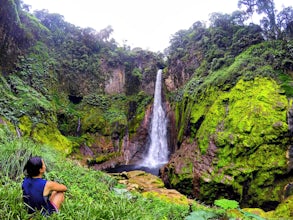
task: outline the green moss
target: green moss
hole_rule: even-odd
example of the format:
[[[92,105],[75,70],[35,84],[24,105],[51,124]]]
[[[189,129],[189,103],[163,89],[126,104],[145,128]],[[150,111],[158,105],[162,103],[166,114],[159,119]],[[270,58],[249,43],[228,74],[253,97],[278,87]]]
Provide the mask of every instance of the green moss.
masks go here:
[[[145,116],[145,110],[147,109],[144,109],[142,110],[136,114],[135,115],[134,117],[131,121],[129,125],[129,133],[135,133],[141,124],[141,123],[143,120]]]
[[[240,153],[244,148],[253,149],[264,142],[272,142],[278,139],[279,136],[285,134],[288,128],[286,118],[287,98],[283,95],[279,94],[279,87],[274,81],[263,78],[257,78],[252,81],[245,81],[241,80],[230,92],[218,93],[217,100],[209,97],[203,102],[194,106],[191,117],[191,122],[194,123],[204,114],[205,118],[196,134],[201,151],[205,152],[211,139],[215,140],[218,146],[223,146],[228,145],[232,146],[237,145],[233,150],[235,154]],[[215,100],[210,107],[208,106],[209,100]],[[210,96],[214,98],[214,93]]]
[[[118,123],[120,125],[127,125],[127,119],[124,111],[116,107],[111,107],[105,112],[104,113],[104,117],[107,122],[111,124],[116,123]]]
[[[188,127],[190,113],[192,108],[193,104],[192,100],[189,100],[188,97],[185,97],[183,104],[184,105],[177,104],[175,114],[176,122],[176,126],[178,129],[179,130],[177,139],[181,142],[183,141],[184,136],[186,129],[186,127]]]
[[[179,130],[177,138],[178,141],[182,141],[185,129],[186,129],[185,125],[184,120],[186,120],[186,116],[184,115],[184,111],[183,113],[181,102],[180,104],[177,103],[175,108],[175,112],[176,126],[178,129]]]
[[[14,139],[17,135],[16,129],[15,128],[13,124],[5,119],[1,117],[0,118],[0,143],[3,142],[7,141],[5,140],[10,140]]]
[[[24,136],[30,136],[32,129],[32,124],[33,124],[29,117],[28,116],[24,116],[20,118],[19,125],[18,124],[19,128]]]
[[[251,154],[238,159],[237,161],[238,163],[245,162],[247,166],[257,168],[269,169],[273,166],[275,168],[279,168],[281,173],[282,172],[281,168],[285,168],[287,163],[286,158],[286,152],[285,148],[279,147],[275,145],[268,145],[264,144],[260,146],[259,146],[255,152]]]
[[[56,124],[50,123],[50,122],[47,124],[43,124],[41,123],[37,124],[32,133],[32,138],[37,141],[41,143],[48,144],[46,145],[52,146],[58,150],[59,150],[67,154],[71,153],[72,149],[72,144],[66,137],[62,135],[58,129],[56,128]]]
[[[264,220],[266,219],[263,219],[267,217],[267,213],[261,209],[257,208],[245,208],[241,210],[241,212],[244,216],[242,217],[247,217],[244,219],[253,219],[260,220]]]
[[[110,129],[105,120],[103,117],[103,112],[98,108],[92,108],[88,106],[82,110],[82,111],[84,115],[82,115],[82,130],[85,132],[90,132],[92,133],[99,132],[103,134],[109,134]]]
[[[211,90],[211,96],[206,100],[207,101],[200,104],[202,104],[199,108],[195,107],[192,112],[193,112],[191,122],[194,122],[196,118],[197,119],[200,114],[204,114],[204,119],[196,135],[197,140],[202,153],[205,153],[209,145],[210,140],[215,138],[214,137],[214,133],[215,135],[216,131],[220,131],[223,130],[223,125],[222,121],[225,116],[226,112],[226,106],[225,101],[219,99],[212,104],[216,97],[215,95],[216,93],[215,91]],[[219,93],[217,98],[221,97]]]
[[[156,179],[152,182],[152,183],[158,187],[159,188],[164,188],[165,186],[164,181],[163,183],[162,179],[158,178]]]
[[[183,169],[179,171],[180,170],[176,170],[175,172],[174,168],[171,168],[172,171],[168,174],[171,185],[175,188],[182,193],[186,195],[192,195],[192,190],[193,176],[192,171],[193,167],[193,163],[192,159],[186,159],[183,161],[177,161],[182,164],[180,165]]]
[[[62,151],[67,154],[71,153],[72,147],[72,143],[66,137],[62,135],[58,129],[57,130],[56,124],[48,119],[46,124],[40,123],[34,124],[28,116],[23,116],[20,120],[19,125],[18,125],[23,135],[32,138],[40,143],[46,144],[53,147],[58,150]]]
[[[170,195],[162,193],[163,192],[149,191],[143,193],[141,194],[147,198],[152,198],[150,199],[158,198],[168,203],[174,204],[189,205],[190,202],[189,201],[187,197],[183,195],[179,194],[178,195],[174,194],[172,196],[171,192]]]
[[[292,76],[291,76],[287,74],[280,74],[278,75],[280,80],[282,84],[281,85],[282,89],[284,90],[287,97],[293,97],[293,80]]]
[[[293,211],[292,213],[293,207],[293,196],[291,196],[286,199],[278,206],[273,214],[273,217],[276,218],[286,218],[290,219],[293,218]]]
[[[130,117],[129,118],[129,132],[130,134],[134,134],[137,130],[143,121],[144,120],[147,109],[149,109],[151,103],[153,99],[153,97],[148,95],[143,92],[141,92],[136,95],[129,97],[129,101],[128,106],[129,104],[128,113],[132,116]],[[131,104],[132,104],[137,107],[133,108],[135,109],[130,109]]]
[[[114,157],[119,156],[119,153],[115,152],[112,153],[100,155],[99,156],[95,158],[95,163],[99,164],[104,162]]]
[[[243,150],[247,149],[245,154],[250,155],[259,146],[266,143],[274,143],[280,136],[284,136],[286,134],[288,127],[286,120],[286,109],[288,104],[285,96],[279,94],[278,91],[279,88],[275,82],[267,79],[257,79],[254,81],[246,82],[240,81],[231,92],[228,98],[229,100],[228,113],[226,117],[223,121],[225,130],[220,133],[215,132],[216,138],[216,143],[220,143],[220,146],[224,146],[230,148],[233,155],[243,154]],[[223,153],[230,151],[228,149],[223,151]]]
[[[205,173],[201,176],[202,180],[202,184],[200,190],[202,198],[209,200],[213,196],[216,198],[219,189],[223,189],[222,194],[231,187],[234,191],[236,195],[243,196],[243,183],[249,183],[249,189],[245,192],[247,196],[251,196],[252,203],[261,205],[263,201],[279,201],[284,183],[276,182],[276,176],[287,171],[286,152],[288,140],[285,138],[288,130],[287,118],[286,118],[288,103],[286,96],[281,92],[280,87],[274,80],[266,78],[255,78],[254,80],[248,81],[241,80],[229,91],[221,91],[211,88],[205,92],[206,96],[199,97],[197,101],[192,107],[189,126],[199,145],[201,152],[205,153],[209,146],[210,142],[214,142],[218,148],[217,153],[217,158],[213,163],[214,165],[212,173]],[[180,181],[186,181],[178,176],[174,184],[181,185]],[[188,176],[188,171],[181,177]]]
[[[192,109],[190,117],[190,122],[193,124],[197,123],[200,118],[204,116],[219,95],[220,91],[216,91],[212,89],[208,90],[210,91],[207,91],[208,96],[201,100],[198,100],[192,107]],[[194,133],[196,133],[196,130],[194,130]]]

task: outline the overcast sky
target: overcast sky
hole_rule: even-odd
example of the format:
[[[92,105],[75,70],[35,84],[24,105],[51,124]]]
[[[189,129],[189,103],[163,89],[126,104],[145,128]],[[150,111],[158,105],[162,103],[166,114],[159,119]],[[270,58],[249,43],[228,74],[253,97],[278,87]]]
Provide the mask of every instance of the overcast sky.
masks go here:
[[[161,51],[168,47],[171,36],[180,30],[190,28],[195,21],[208,21],[210,13],[217,12],[230,13],[238,9],[237,4],[238,0],[23,0],[24,3],[32,6],[31,10],[36,10],[46,9],[51,13],[57,13],[63,15],[66,21],[83,28],[88,27],[94,28],[98,31],[110,25],[111,25],[114,31],[112,36],[121,46],[125,40],[131,48],[138,47],[156,52]],[[293,6],[292,0],[274,0],[279,10],[283,7]]]

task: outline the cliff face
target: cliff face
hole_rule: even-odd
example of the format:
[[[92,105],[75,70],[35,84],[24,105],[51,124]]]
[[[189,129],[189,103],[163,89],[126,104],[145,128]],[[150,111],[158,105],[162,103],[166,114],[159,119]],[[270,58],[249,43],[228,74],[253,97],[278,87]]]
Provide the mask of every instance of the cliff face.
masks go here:
[[[291,90],[284,86],[287,82],[280,83],[279,79],[267,75],[269,71],[277,75],[277,70],[273,69],[267,60],[255,69],[255,74],[247,70],[243,65],[249,61],[248,53],[262,52],[263,45],[261,44],[239,55],[231,66],[215,72],[203,79],[195,75],[183,89],[176,92],[173,96],[174,101],[172,105],[176,118],[178,150],[172,155],[168,164],[161,169],[163,180],[167,185],[204,202],[212,204],[215,199],[223,197],[239,201],[243,207],[260,207],[266,210],[273,210],[286,196],[286,189],[293,180],[292,175],[292,150],[291,117],[292,105]],[[292,77],[289,81],[292,83]],[[262,55],[258,56],[262,59]]]
[[[292,177],[287,176],[291,171],[286,153],[289,148],[287,112],[289,108],[289,103],[285,96],[280,93],[280,89],[274,81],[259,78],[252,81],[239,81],[233,89],[229,92],[214,91],[197,103],[192,105],[189,110],[191,115],[189,125],[191,135],[183,138],[183,142],[178,151],[172,157],[169,163],[163,170],[163,178],[172,186],[201,200],[211,202],[221,196],[241,201],[243,205],[265,207],[269,204],[276,204],[282,199],[284,186],[292,181]]]
[[[67,153],[80,146],[85,148],[90,146],[95,163],[100,163],[113,158],[120,158],[127,138],[131,139],[135,135],[151,101],[154,90],[155,78],[159,63],[163,63],[162,55],[137,48],[133,50],[118,47],[115,41],[100,38],[98,33],[90,28],[82,29],[66,22],[61,15],[40,11],[36,12],[34,17],[21,9],[21,3],[17,1],[4,1],[5,11],[1,10],[0,29],[1,60],[0,67],[0,88],[2,96],[0,106],[0,117],[14,124],[19,132],[19,136],[28,137],[40,142],[51,145]]]
[[[114,94],[125,93],[125,73],[124,71],[120,69],[115,69],[117,70],[114,70],[110,77],[105,84],[105,92],[108,94]]]

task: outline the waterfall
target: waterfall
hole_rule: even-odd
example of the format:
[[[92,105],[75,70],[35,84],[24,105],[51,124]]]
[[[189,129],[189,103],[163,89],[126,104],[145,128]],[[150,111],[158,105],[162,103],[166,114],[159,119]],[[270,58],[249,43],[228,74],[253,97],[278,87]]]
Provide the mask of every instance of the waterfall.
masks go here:
[[[19,139],[22,135],[22,134],[19,128],[17,126],[16,129],[17,136]]]
[[[76,131],[77,134],[79,134],[81,126],[81,120],[79,116],[78,121],[78,123]]]
[[[154,101],[153,108],[153,112],[151,124],[150,143],[146,157],[142,161],[141,165],[146,167],[155,168],[160,166],[168,162],[168,157],[169,151],[168,153],[167,136],[167,118],[164,110],[162,106],[162,97],[161,93],[162,89],[162,70],[160,69],[157,73],[155,89]]]

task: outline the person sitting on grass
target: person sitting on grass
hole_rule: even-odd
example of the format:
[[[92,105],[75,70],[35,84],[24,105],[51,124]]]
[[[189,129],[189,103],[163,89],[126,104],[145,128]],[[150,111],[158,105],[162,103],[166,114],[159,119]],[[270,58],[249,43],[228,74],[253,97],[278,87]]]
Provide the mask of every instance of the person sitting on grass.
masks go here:
[[[42,158],[38,156],[34,157],[31,157],[27,162],[24,168],[27,174],[22,183],[23,199],[25,204],[28,208],[28,213],[31,214],[38,210],[44,215],[49,215],[59,210],[64,200],[64,192],[67,191],[67,187],[64,185],[57,182],[52,181],[48,181],[42,178],[46,170],[46,166]]]

